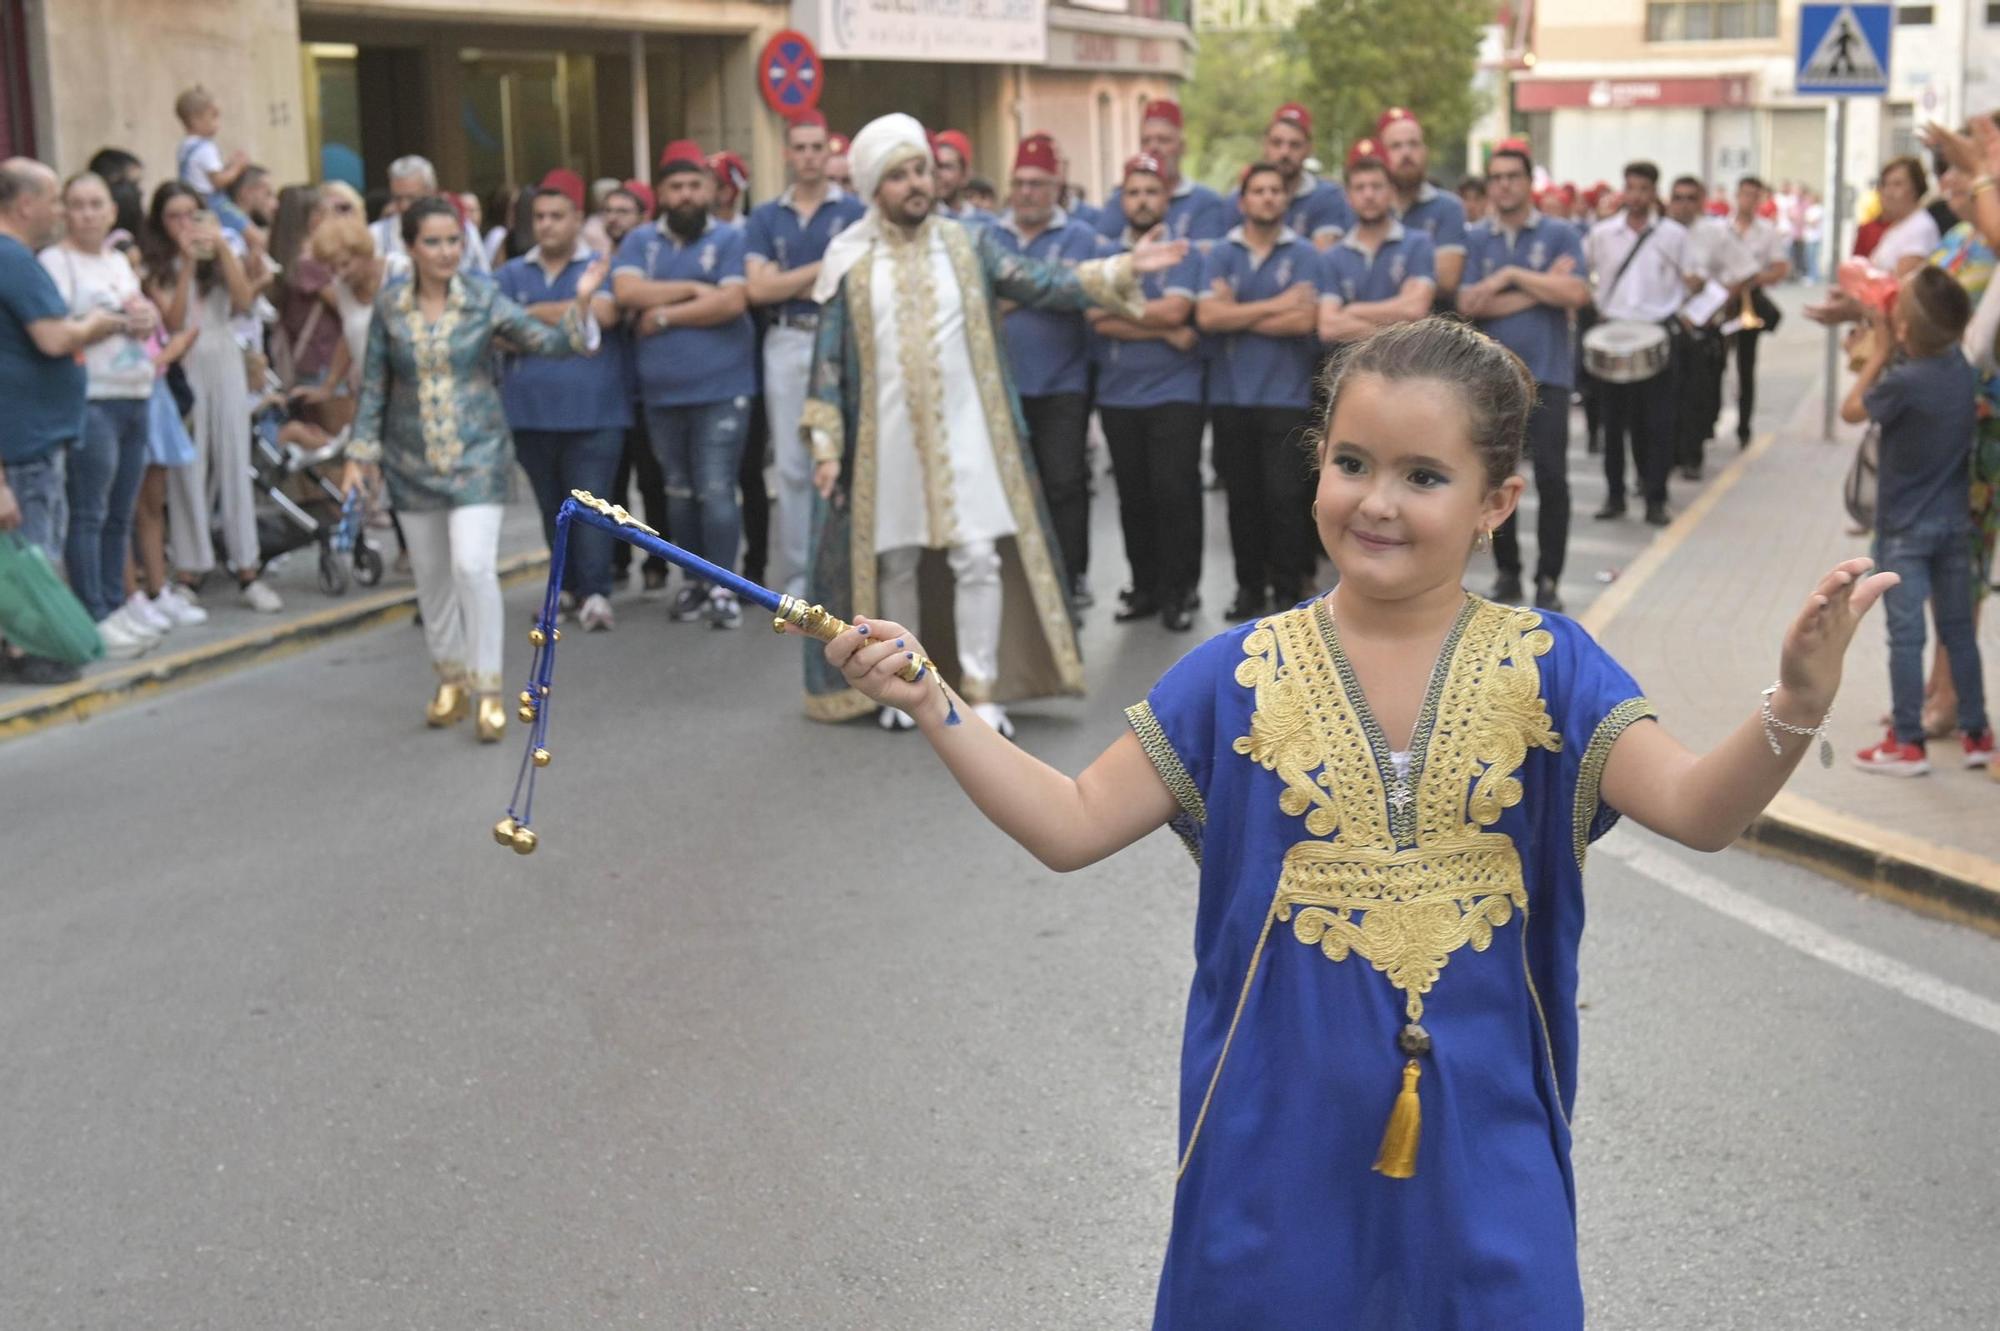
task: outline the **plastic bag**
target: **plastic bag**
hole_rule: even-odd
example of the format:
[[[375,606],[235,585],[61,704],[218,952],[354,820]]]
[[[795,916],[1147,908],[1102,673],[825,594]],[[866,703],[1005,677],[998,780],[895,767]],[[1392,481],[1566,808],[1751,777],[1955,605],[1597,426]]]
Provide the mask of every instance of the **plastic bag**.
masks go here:
[[[104,654],[104,645],[88,612],[64,583],[42,550],[14,531],[0,532],[0,634],[24,651],[78,667]]]

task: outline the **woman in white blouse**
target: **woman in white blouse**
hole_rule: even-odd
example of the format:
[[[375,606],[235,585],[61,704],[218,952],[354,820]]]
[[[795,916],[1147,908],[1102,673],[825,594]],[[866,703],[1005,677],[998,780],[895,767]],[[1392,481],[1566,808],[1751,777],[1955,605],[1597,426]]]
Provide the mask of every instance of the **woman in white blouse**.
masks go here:
[[[1872,267],[1900,278],[1924,264],[1942,241],[1934,219],[1922,203],[1928,191],[1928,179],[1922,162],[1912,155],[1894,158],[1882,168],[1877,184],[1883,229],[1869,253],[1864,256]],[[1827,326],[1860,322],[1865,314],[1860,302],[1843,289],[1835,287],[1821,303],[1805,307],[1805,315]]]

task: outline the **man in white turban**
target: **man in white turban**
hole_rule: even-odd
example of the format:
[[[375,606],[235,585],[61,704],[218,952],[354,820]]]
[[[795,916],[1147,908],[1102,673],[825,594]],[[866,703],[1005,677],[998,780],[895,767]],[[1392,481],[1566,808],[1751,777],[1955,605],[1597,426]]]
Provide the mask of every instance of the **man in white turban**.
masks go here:
[[[813,295],[822,305],[811,384],[800,424],[812,447],[820,504],[812,557],[811,598],[838,615],[888,619],[915,629],[973,712],[1006,735],[1013,731],[1001,702],[1082,691],[1083,678],[1060,556],[1056,553],[999,331],[999,302],[1075,311],[1092,304],[1135,318],[1141,305],[1136,276],[1170,267],[1186,254],[1186,242],[1147,237],[1128,253],[1069,266],[1026,258],[992,242],[990,228],[968,228],[938,216],[929,136],[915,119],[898,113],[873,121],[854,137],[850,153],[854,183],[869,212],[829,243]],[[874,709],[812,646],[807,650],[807,714],[822,720],[847,720]],[[885,708],[878,715],[885,728],[909,728],[913,719]]]

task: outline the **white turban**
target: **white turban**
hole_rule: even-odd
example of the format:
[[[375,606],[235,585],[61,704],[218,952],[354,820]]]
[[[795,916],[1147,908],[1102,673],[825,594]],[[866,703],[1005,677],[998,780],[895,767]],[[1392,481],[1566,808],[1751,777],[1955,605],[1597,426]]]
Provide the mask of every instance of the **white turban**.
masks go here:
[[[856,191],[868,208],[864,217],[833,236],[821,261],[820,270],[811,298],[824,305],[838,290],[844,275],[867,254],[881,235],[881,213],[874,196],[884,174],[912,158],[931,158],[929,138],[921,123],[907,114],[893,113],[870,122],[853,137],[848,156]]]
[[[910,158],[930,156],[929,136],[921,123],[907,114],[893,113],[870,122],[854,136],[849,151],[850,170],[859,196],[865,204],[872,204],[876,190],[883,175]]]

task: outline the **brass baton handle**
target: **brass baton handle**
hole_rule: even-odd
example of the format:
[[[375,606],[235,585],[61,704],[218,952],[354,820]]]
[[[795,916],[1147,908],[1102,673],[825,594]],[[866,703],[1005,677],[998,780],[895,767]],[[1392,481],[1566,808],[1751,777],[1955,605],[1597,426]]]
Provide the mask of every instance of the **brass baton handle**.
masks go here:
[[[822,642],[828,642],[851,627],[849,623],[816,604],[808,604],[787,594],[782,596],[773,623],[774,631],[782,635],[788,627],[793,627]],[[942,682],[936,666],[928,657],[919,657],[906,663],[897,673],[907,682],[917,682],[927,672]]]

